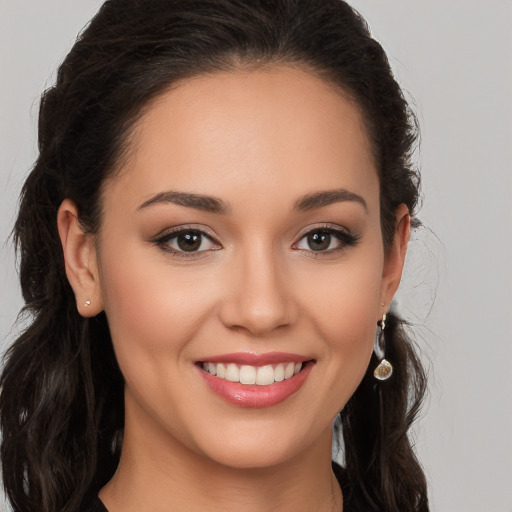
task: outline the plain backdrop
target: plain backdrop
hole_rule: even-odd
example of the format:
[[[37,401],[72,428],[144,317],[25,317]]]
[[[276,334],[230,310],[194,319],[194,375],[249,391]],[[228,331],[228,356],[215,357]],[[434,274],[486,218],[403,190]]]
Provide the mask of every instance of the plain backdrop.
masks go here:
[[[416,446],[427,473],[433,512],[512,512],[512,209],[510,200],[512,193],[512,0],[352,0],[352,4],[365,15],[375,37],[383,44],[397,77],[418,114],[422,131],[422,144],[416,158],[423,174],[424,203],[419,215],[425,226],[412,239],[404,281],[399,296],[399,308],[416,326],[417,339],[430,371],[430,394],[415,433]],[[8,241],[21,184],[36,155],[36,123],[39,94],[54,81],[57,66],[72,45],[75,36],[100,6],[101,0],[0,0],[0,242],[0,351],[4,351],[16,332],[12,325],[22,303],[17,283],[12,244]],[[0,509],[8,507],[0,500]]]

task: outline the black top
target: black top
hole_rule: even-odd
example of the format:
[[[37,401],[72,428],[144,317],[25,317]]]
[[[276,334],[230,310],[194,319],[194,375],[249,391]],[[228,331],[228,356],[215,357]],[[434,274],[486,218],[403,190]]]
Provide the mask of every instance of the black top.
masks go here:
[[[333,470],[342,490],[344,503],[343,512],[366,512],[362,507],[361,502],[350,490],[345,469],[333,462],[332,464]],[[98,497],[95,496],[88,500],[86,506],[80,512],[109,512]]]
[[[80,511],[83,512],[108,512],[108,511],[101,501],[97,496],[96,496],[89,501],[88,501],[86,506]]]

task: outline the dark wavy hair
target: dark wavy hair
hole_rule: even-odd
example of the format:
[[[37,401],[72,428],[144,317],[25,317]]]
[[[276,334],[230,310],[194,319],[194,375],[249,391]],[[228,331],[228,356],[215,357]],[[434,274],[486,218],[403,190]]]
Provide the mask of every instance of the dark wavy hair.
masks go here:
[[[180,80],[196,75],[276,64],[297,66],[335,85],[355,101],[363,115],[372,146],[380,180],[381,220],[384,247],[393,239],[396,206],[405,203],[413,215],[418,201],[419,178],[410,162],[417,135],[417,123],[393,75],[383,48],[371,37],[364,19],[342,0],[108,0],[84,30],[59,69],[56,83],[42,95],[39,119],[39,156],[23,187],[14,233],[19,260],[20,279],[29,325],[8,350],[0,380],[3,391],[0,398],[1,455],[5,490],[15,512],[75,512],[87,495],[96,493],[112,476],[119,462],[124,420],[123,377],[116,362],[105,313],[86,320],[78,314],[72,289],[66,278],[56,219],[60,204],[66,197],[75,202],[83,228],[95,234],[101,222],[100,190],[106,178],[117,170],[129,147],[130,131],[150,101]],[[378,363],[374,355],[364,379],[340,415],[339,427],[345,449],[345,464],[349,494],[360,498],[367,510],[386,512],[428,512],[426,481],[407,434],[425,391],[425,375],[400,318],[390,313],[386,328],[387,357],[396,368],[390,381],[377,382],[371,373]]]

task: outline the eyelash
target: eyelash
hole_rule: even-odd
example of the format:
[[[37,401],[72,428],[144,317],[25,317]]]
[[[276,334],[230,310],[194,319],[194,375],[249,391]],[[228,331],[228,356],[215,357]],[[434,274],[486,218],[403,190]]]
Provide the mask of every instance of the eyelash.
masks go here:
[[[198,235],[202,238],[201,245],[203,244],[205,238],[218,247],[211,250],[220,250],[221,246],[211,234],[207,233],[203,230],[195,227],[181,226],[178,228],[172,229],[158,236],[153,242],[163,250],[174,256],[186,259],[196,258],[201,254],[208,251],[207,250],[197,251],[184,251],[172,248],[169,244],[172,240],[176,240],[181,235],[191,234]]]
[[[298,246],[300,242],[307,239],[308,236],[315,234],[325,234],[332,236],[338,240],[339,246],[334,248],[318,251],[311,249],[301,249],[297,248],[296,250],[303,250],[309,253],[309,257],[321,257],[330,255],[334,253],[341,252],[347,249],[347,248],[355,246],[358,242],[360,237],[351,233],[344,228],[336,227],[329,225],[325,225],[323,226],[309,229],[301,235],[298,242],[294,244],[294,248]]]
[[[193,227],[179,226],[181,227],[168,231],[154,239],[153,242],[163,250],[174,256],[187,259],[196,258],[201,254],[213,250],[220,250],[222,247],[211,234],[205,232],[204,230]],[[359,240],[359,236],[352,234],[344,229],[336,228],[326,224],[325,226],[317,227],[310,229],[301,235],[298,241],[292,245],[293,250],[305,251],[312,257],[322,257],[334,253],[343,251],[350,247],[355,246]],[[200,247],[206,239],[217,248],[213,249],[186,251],[172,248],[169,244],[172,240],[177,240],[180,235],[184,235],[188,234],[201,236]],[[338,240],[340,246],[326,250],[302,249],[298,248],[298,245],[309,236],[319,234],[332,236]]]

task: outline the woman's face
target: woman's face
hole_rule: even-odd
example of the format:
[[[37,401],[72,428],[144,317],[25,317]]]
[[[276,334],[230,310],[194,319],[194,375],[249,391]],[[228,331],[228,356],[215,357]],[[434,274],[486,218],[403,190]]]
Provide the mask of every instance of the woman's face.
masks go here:
[[[262,467],[282,462],[319,447],[330,452],[331,422],[354,392],[366,371],[372,351],[376,326],[398,285],[403,255],[392,251],[385,258],[380,227],[378,176],[358,106],[330,86],[306,72],[286,67],[216,74],[190,79],[161,96],[149,106],[133,133],[128,160],[117,176],[106,182],[103,192],[103,219],[96,247],[97,283],[112,335],[115,351],[126,382],[126,439],[135,439],[156,457],[166,456],[165,446],[234,467]]]

